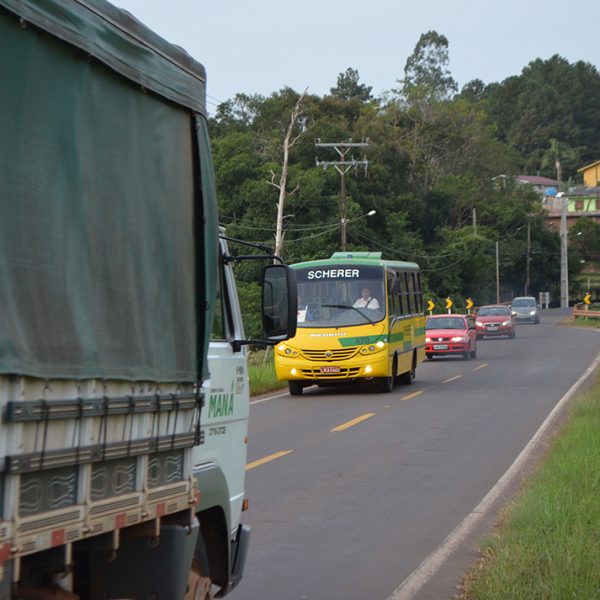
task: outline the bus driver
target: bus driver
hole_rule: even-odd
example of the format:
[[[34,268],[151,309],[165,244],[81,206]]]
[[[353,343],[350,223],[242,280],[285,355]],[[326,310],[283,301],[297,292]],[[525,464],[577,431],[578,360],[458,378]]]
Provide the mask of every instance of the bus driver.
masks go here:
[[[370,293],[370,289],[365,287],[361,291],[361,297],[357,299],[353,305],[356,308],[362,308],[379,309],[379,304],[376,298],[372,297]]]

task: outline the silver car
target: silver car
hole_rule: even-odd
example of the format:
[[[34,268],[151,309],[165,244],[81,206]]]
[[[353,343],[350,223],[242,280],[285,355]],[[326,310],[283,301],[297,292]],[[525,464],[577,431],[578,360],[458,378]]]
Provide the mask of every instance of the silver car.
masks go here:
[[[517,297],[512,300],[511,307],[512,311],[515,313],[517,322],[528,322],[536,324],[540,323],[539,310],[535,297]]]

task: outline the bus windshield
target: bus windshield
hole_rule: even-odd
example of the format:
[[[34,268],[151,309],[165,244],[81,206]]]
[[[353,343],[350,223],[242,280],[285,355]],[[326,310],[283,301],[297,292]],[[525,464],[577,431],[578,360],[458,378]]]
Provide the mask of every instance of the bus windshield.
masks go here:
[[[384,268],[354,264],[344,265],[335,265],[323,265],[295,269],[298,291],[298,327],[340,327],[362,325],[381,321],[386,315],[385,301]]]

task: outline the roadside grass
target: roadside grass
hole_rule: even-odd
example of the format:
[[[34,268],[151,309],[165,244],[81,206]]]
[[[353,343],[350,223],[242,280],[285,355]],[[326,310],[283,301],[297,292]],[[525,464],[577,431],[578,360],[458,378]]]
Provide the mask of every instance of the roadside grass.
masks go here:
[[[483,546],[483,557],[477,566],[465,577],[459,597],[464,600],[563,600],[569,598],[591,599],[600,598],[600,380],[591,391],[577,398],[564,428],[557,437],[535,475],[526,483],[522,492],[506,510],[500,524]]]
[[[258,350],[250,352],[248,363],[250,384],[250,395],[252,396],[279,389],[285,387],[285,383],[278,380],[275,374],[273,359],[273,351],[269,348],[265,350]]]
[[[583,318],[570,319],[562,322],[561,324],[564,324],[568,326],[579,327],[584,327],[591,328],[600,329],[600,319],[596,318],[591,318],[581,317]]]

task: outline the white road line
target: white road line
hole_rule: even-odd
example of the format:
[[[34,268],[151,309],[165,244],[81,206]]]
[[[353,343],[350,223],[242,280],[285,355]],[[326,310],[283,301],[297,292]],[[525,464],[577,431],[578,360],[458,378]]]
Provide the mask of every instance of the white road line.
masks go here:
[[[450,378],[443,381],[441,382],[444,383],[448,383],[458,379],[462,378],[462,375],[457,375],[455,376]]]
[[[430,580],[441,567],[447,558],[461,545],[498,498],[503,494],[505,489],[509,486],[529,457],[541,442],[553,422],[570,399],[589,376],[593,373],[600,363],[600,354],[598,354],[592,363],[584,373],[560,400],[510,467],[481,501],[472,511],[446,538],[439,547],[422,562],[419,567],[408,576],[386,600],[411,600],[422,586]]]
[[[250,405],[258,404],[264,402],[274,399],[286,396],[288,395],[288,391],[284,393],[278,394],[273,396],[269,396],[269,397],[253,401],[250,401]]]

